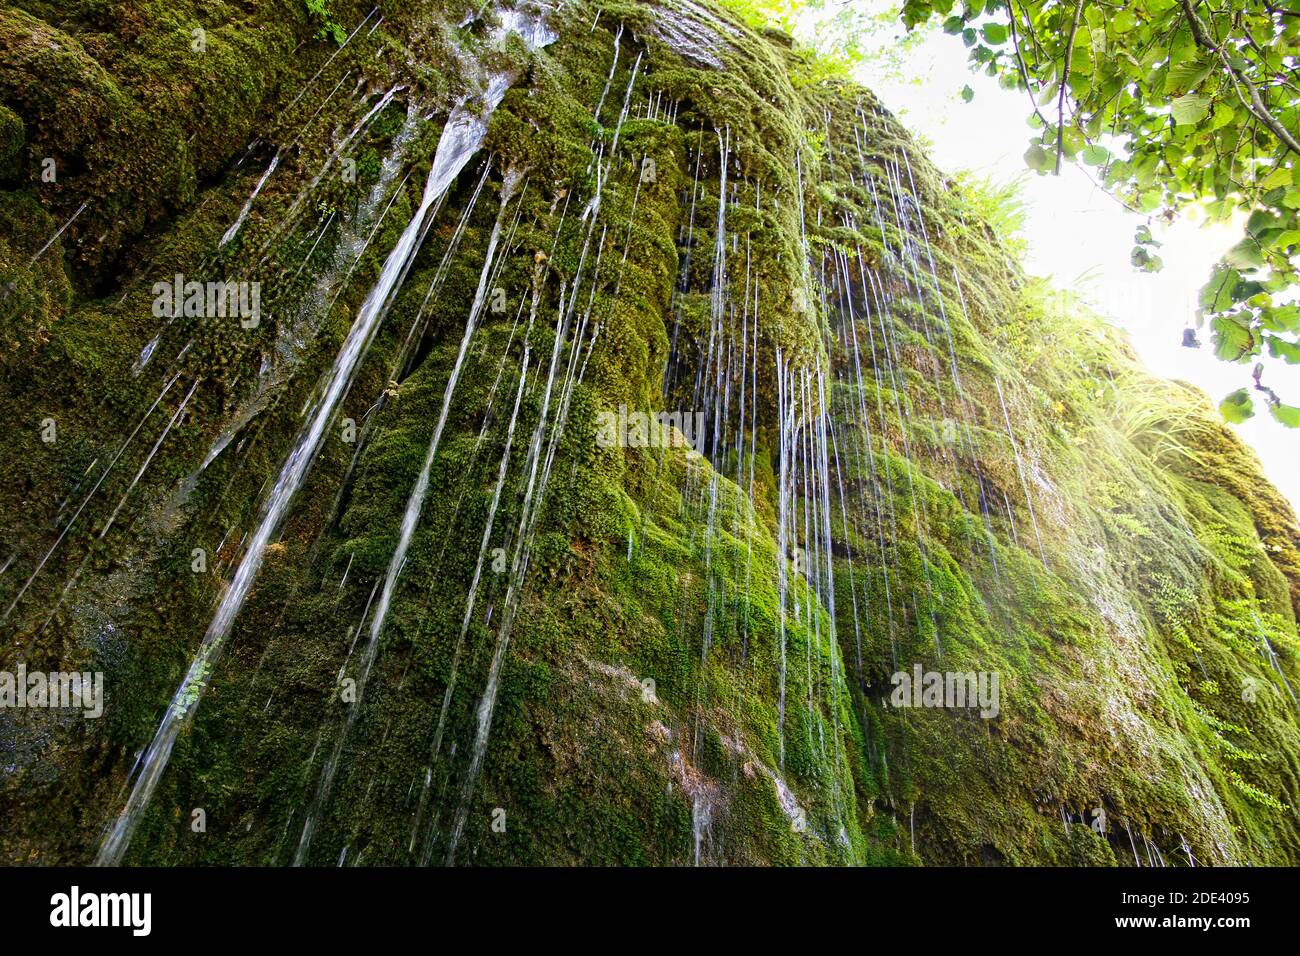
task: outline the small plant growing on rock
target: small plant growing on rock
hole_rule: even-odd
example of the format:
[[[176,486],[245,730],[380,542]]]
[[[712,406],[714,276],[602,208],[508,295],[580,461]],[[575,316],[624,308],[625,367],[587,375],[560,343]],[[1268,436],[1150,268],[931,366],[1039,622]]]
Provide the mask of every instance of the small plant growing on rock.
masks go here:
[[[346,33],[340,25],[332,19],[328,6],[328,0],[304,0],[305,5],[308,12],[319,26],[316,36],[317,39],[332,39],[337,45],[342,45],[346,38]]]

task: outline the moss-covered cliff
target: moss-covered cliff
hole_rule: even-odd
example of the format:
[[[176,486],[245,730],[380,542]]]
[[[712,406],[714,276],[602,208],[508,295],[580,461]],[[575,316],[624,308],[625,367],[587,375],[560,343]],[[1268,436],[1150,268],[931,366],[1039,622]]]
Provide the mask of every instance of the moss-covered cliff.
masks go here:
[[[124,861],[155,864],[676,863],[1300,863],[1300,728],[1296,698],[1300,539],[1291,510],[1198,392],[1147,376],[1118,332],[1022,275],[990,224],[989,198],[944,178],[866,90],[829,78],[782,35],[754,30],[708,1],[566,2],[552,8],[332,0],[323,15],[294,0],[17,1],[0,11],[0,415],[6,421],[0,531],[3,669],[103,671],[105,714],[0,709],[0,857],[10,862],[88,862],[139,780],[158,723],[179,715],[180,734],[138,819]],[[336,358],[414,216],[450,116],[486,116],[486,141],[435,208],[271,542],[221,653],[190,666],[294,446],[324,404]],[[892,675],[914,669],[997,675],[995,709],[892,706]],[[259,282],[259,317],[159,317],[155,283]],[[609,422],[662,411],[678,414],[672,427],[606,441]],[[435,431],[439,440],[409,541],[402,528]],[[539,10],[556,39],[528,36]],[[492,111],[492,79],[510,86]]]

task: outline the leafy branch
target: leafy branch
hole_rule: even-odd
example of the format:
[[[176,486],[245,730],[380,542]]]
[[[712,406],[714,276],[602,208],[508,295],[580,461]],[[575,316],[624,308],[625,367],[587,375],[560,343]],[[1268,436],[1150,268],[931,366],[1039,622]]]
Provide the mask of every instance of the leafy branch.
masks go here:
[[[1216,353],[1224,361],[1255,365],[1263,355],[1300,365],[1300,139],[1300,12],[1263,0],[985,0],[903,0],[900,18],[909,30],[938,19],[945,33],[962,36],[972,67],[1028,93],[1032,102],[1031,125],[1036,131],[1025,154],[1026,164],[1039,173],[1059,172],[1063,161],[1079,162],[1110,194],[1136,212],[1170,221],[1191,205],[1203,206],[1214,220],[1246,214],[1245,237],[1225,255],[1201,291],[1198,324],[1209,324]],[[1133,253],[1134,266],[1153,272],[1163,266],[1148,226],[1141,226]],[[1270,414],[1288,427],[1300,424],[1300,409],[1286,404],[1254,374],[1254,389],[1266,389]],[[1225,402],[1239,418],[1254,413],[1246,402]],[[1045,116],[1041,107],[1055,101],[1055,119]],[[1248,388],[1229,398],[1250,397]]]

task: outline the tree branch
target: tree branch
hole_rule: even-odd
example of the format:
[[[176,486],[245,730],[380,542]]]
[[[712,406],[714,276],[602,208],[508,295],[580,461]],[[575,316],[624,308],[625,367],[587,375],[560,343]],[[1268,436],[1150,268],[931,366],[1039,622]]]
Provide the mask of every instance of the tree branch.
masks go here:
[[[1064,55],[1058,98],[1058,122],[1056,160],[1054,173],[1059,176],[1063,151],[1064,121],[1064,102],[1068,84],[1073,46],[1085,0],[1078,0],[1070,30]]]
[[[1214,41],[1204,23],[1195,12],[1192,0],[1179,0],[1189,22],[1193,36],[1198,45],[1217,56],[1227,71],[1239,99],[1244,107],[1271,131],[1283,145],[1293,153],[1300,155],[1300,144],[1270,111],[1260,96],[1258,90],[1248,77],[1232,65],[1221,45]]]
[[[1033,111],[1046,127],[1049,123],[1038,107],[1036,94],[1032,83],[1020,48],[1018,34],[1016,28],[1016,15],[1012,0],[1008,0],[1008,8],[1010,15],[1010,29],[1017,65],[1022,79],[1029,94]]]

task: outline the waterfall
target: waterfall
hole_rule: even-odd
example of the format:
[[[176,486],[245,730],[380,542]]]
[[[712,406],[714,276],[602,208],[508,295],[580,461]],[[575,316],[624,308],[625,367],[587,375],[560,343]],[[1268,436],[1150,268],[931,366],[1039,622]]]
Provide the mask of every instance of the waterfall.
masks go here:
[[[401,525],[398,542],[390,559],[380,596],[371,621],[370,633],[357,683],[356,699],[350,708],[332,754],[324,769],[315,799],[308,813],[294,861],[294,865],[304,865],[319,815],[328,801],[342,752],[360,709],[364,692],[378,649],[379,641],[415,529],[419,520],[429,485],[430,473],[449,412],[452,398],[464,361],[487,295],[487,284],[500,235],[502,222],[516,178],[508,174],[503,188],[501,209],[494,226],[475,298],[469,314],[459,352],[445,389],[443,404],[420,472],[408,500]]]
[[[309,472],[337,408],[418,251],[429,212],[481,146],[487,130],[487,117],[501,100],[513,77],[500,72],[489,79],[483,116],[462,107],[455,110],[442,131],[420,204],[385,261],[379,279],[366,297],[325,381],[321,396],[285,462],[262,509],[260,521],[192,661],[144,755],[139,775],[124,807],[105,835],[96,860],[96,865],[119,865],[141,816],[159,782],[185,719],[196,709],[231,632],[231,628],[261,568],[266,548],[277,532],[293,498]],[[528,32],[548,43],[556,36],[541,25]]]

